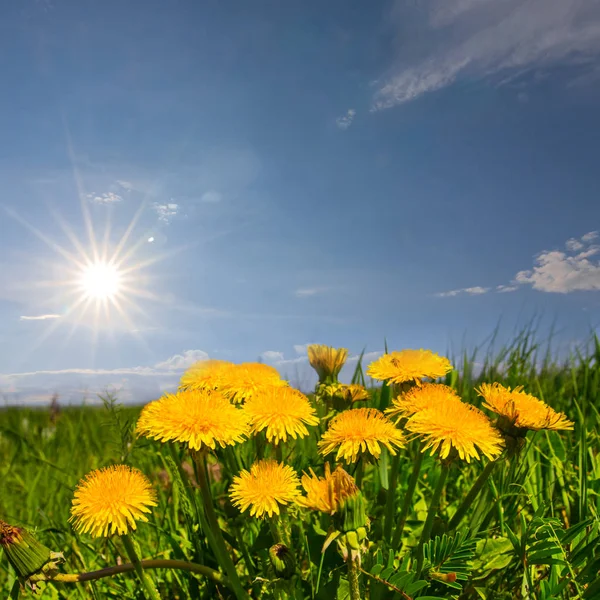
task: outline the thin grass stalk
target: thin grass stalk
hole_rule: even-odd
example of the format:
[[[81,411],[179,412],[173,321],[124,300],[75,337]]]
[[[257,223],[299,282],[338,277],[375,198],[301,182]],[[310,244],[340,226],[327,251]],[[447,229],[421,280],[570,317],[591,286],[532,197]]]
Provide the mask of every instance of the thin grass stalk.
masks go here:
[[[460,523],[485,484],[496,465],[497,461],[488,461],[482,472],[476,480],[458,508],[448,523],[448,531],[454,530]]]
[[[417,452],[414,460],[412,473],[408,482],[408,486],[404,498],[399,519],[396,527],[392,541],[392,549],[397,550],[399,546],[410,509],[412,504],[414,493],[420,474],[423,458],[423,453],[419,443],[417,447]]]

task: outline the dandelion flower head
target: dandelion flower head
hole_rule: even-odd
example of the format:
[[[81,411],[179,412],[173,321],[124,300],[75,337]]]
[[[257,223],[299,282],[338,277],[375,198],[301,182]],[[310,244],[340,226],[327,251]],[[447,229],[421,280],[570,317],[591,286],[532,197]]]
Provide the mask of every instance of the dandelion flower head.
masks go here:
[[[424,442],[423,452],[430,448],[432,453],[439,452],[440,459],[447,459],[453,448],[460,458],[469,462],[472,458],[479,459],[479,451],[491,460],[499,456],[503,448],[503,439],[484,413],[475,407],[461,402],[448,402],[438,404],[417,412],[406,421],[405,428],[409,431],[418,435]]]
[[[322,455],[327,455],[337,450],[336,459],[343,459],[347,462],[356,462],[361,454],[369,455],[378,460],[381,453],[382,446],[386,447],[392,455],[396,454],[396,449],[404,446],[405,441],[402,433],[381,411],[371,408],[358,408],[344,411],[332,419],[327,430],[318,444]]]
[[[151,512],[149,507],[157,505],[155,493],[149,481],[139,470],[123,465],[116,465],[93,471],[84,478],[76,488],[72,504],[70,521],[79,533],[89,533],[94,537],[107,536],[113,534],[123,535],[136,528],[136,520],[147,521],[145,514]]]
[[[319,421],[314,408],[307,397],[299,391],[290,387],[272,386],[264,386],[255,393],[244,405],[243,410],[248,416],[252,431],[256,433],[264,430],[268,441],[277,444],[281,441],[286,441],[289,436],[295,439],[299,437],[305,437],[308,433],[307,425],[315,426]]]
[[[288,385],[286,381],[282,380],[277,370],[272,366],[260,363],[242,363],[229,370],[222,378],[219,389],[225,397],[236,403],[240,403],[251,398],[265,386],[274,387],[272,386],[285,387]]]
[[[236,365],[228,361],[211,359],[196,362],[181,376],[179,390],[189,390],[218,389],[223,379]]]
[[[230,496],[232,503],[244,513],[249,507],[251,516],[260,518],[266,515],[271,517],[275,514],[280,514],[280,507],[294,501],[299,494],[299,478],[295,471],[289,466],[270,459],[265,459],[254,463],[251,467],[250,471],[244,470],[239,475],[234,477],[230,490]]]
[[[452,365],[448,359],[430,351],[421,349],[417,350],[407,349],[385,354],[369,365],[367,372],[373,379],[387,381],[393,384],[399,384],[407,382],[415,382],[418,386],[423,378],[436,379],[445,375],[452,370]]]
[[[485,399],[484,407],[508,419],[515,427],[533,430],[572,430],[574,425],[564,413],[558,413],[542,401],[523,391],[522,385],[513,389],[505,387],[498,383],[489,384],[484,382],[476,392]]]
[[[396,417],[399,419],[403,417],[409,417],[418,412],[425,409],[442,404],[447,404],[455,402],[462,402],[458,394],[451,388],[443,384],[431,383],[425,383],[418,387],[414,387],[405,393],[395,398],[392,402],[392,406],[384,411],[391,417]]]
[[[191,450],[215,449],[217,445],[223,447],[243,441],[245,436],[249,433],[248,419],[245,413],[234,406],[217,391],[201,390],[180,391],[176,394],[167,394],[160,399],[150,403],[144,407],[137,423],[137,431],[144,436],[164,442],[181,442],[187,444]]]

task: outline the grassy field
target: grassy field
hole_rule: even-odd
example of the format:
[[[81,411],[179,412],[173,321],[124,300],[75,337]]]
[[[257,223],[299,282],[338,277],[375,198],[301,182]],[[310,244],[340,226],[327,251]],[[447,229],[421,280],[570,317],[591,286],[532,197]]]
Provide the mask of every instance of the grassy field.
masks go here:
[[[292,572],[277,576],[268,556],[274,540],[268,519],[256,519],[232,506],[227,492],[240,467],[249,468],[257,455],[282,457],[299,475],[311,468],[322,475],[324,460],[316,448],[320,427],[312,427],[310,436],[286,443],[276,451],[258,437],[208,456],[208,472],[219,523],[242,585],[255,598],[355,598],[352,579],[356,574],[361,597],[375,600],[420,598],[507,599],[600,598],[599,496],[600,484],[600,343],[596,337],[586,352],[577,352],[563,364],[555,363],[548,348],[538,347],[530,330],[520,333],[511,345],[487,357],[461,356],[443,382],[455,389],[465,401],[481,407],[481,399],[473,390],[479,383],[497,381],[511,387],[523,385],[526,391],[567,415],[575,424],[573,431],[530,431],[521,452],[499,461],[456,530],[447,525],[488,461],[453,462],[433,516],[431,540],[425,540],[422,565],[415,551],[442,471],[438,458],[425,454],[410,504],[405,525],[395,551],[393,538],[419,450],[418,440],[408,443],[395,460],[385,450],[379,461],[346,467],[359,481],[370,523],[366,540],[361,540],[359,572],[351,572],[335,541],[321,552],[332,522],[329,516],[290,504],[285,514],[289,525],[288,551],[296,559]],[[122,407],[109,397],[104,407],[45,409],[11,408],[0,410],[0,520],[29,528],[51,550],[65,554],[61,573],[84,573],[127,562],[121,537],[94,538],[76,533],[68,522],[75,485],[91,470],[117,463],[136,466],[150,479],[158,497],[147,523],[139,523],[134,536],[142,559],[167,559],[193,562],[219,571],[219,561],[208,540],[198,483],[198,472],[183,446],[162,444],[135,436],[134,429],[141,407]],[[42,598],[144,598],[144,592],[133,571],[84,583],[39,583]],[[162,598],[234,598],[235,591],[207,576],[182,570],[160,569],[148,571]],[[0,556],[0,598],[17,597],[16,577],[5,556]],[[370,399],[361,404],[384,410],[391,402],[390,387],[369,387]],[[363,381],[363,370],[359,364],[354,380]],[[391,486],[396,491],[389,503]]]

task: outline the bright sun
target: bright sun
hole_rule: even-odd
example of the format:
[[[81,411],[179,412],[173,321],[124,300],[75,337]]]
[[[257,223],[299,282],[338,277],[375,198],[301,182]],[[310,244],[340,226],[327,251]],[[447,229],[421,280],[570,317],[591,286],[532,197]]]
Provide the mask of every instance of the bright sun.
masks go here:
[[[121,274],[116,266],[105,262],[96,262],[86,266],[81,275],[81,287],[85,296],[92,299],[101,300],[112,300],[117,296],[121,288],[122,278]]]

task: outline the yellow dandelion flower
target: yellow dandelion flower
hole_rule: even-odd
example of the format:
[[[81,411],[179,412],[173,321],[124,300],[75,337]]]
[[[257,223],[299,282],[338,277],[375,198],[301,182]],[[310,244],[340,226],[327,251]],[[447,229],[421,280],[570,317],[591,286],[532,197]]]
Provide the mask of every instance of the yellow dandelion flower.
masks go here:
[[[385,413],[391,417],[397,417],[397,419],[411,416],[417,412],[441,404],[456,402],[462,402],[459,395],[451,388],[443,384],[431,383],[425,383],[418,387],[414,387],[407,392],[399,396],[392,401],[392,406],[386,409]]]
[[[79,533],[89,533],[94,537],[106,536],[114,534],[123,535],[136,528],[136,520],[148,521],[145,514],[150,512],[149,506],[156,506],[156,495],[149,481],[139,470],[123,465],[115,465],[91,472],[77,486],[72,504],[70,521]]]
[[[244,363],[236,365],[223,376],[219,386],[219,389],[225,397],[236,403],[240,403],[251,398],[262,388],[266,386],[270,386],[287,387],[287,382],[281,379],[279,373],[274,367],[260,363]]]
[[[270,517],[280,513],[280,505],[286,505],[295,500],[299,493],[299,480],[297,474],[290,466],[269,459],[258,461],[252,465],[249,472],[245,470],[241,471],[240,475],[233,478],[233,482],[230,488],[230,497],[233,504],[239,508],[242,513],[250,507],[250,515],[260,518],[266,514]]]
[[[336,378],[344,365],[348,354],[348,350],[344,348],[338,349],[324,345],[314,344],[308,346],[307,351],[310,364],[317,372],[320,382],[324,381],[329,377]]]
[[[265,386],[256,392],[245,404],[243,410],[248,415],[252,432],[256,433],[265,429],[267,440],[276,444],[287,440],[288,435],[293,438],[304,437],[309,433],[305,425],[317,425],[319,421],[315,414],[315,410],[306,396],[299,391],[289,387]]]
[[[381,453],[381,445],[387,447],[391,454],[395,455],[395,449],[404,446],[405,440],[400,430],[379,410],[370,408],[358,408],[344,411],[332,419],[327,430],[318,444],[322,455],[326,455],[337,450],[336,460],[342,458],[347,462],[356,462],[361,454],[368,454],[378,459]]]
[[[448,359],[430,351],[421,349],[417,350],[408,349],[383,355],[378,359],[370,364],[366,373],[374,379],[387,381],[394,384],[399,384],[413,381],[419,386],[422,378],[436,379],[445,375],[452,370],[452,365]]]
[[[535,430],[547,429],[552,430],[568,430],[573,429],[574,423],[568,419],[566,415],[555,411],[541,400],[523,391],[522,385],[513,389],[505,387],[498,383],[489,384],[484,382],[476,392],[485,399],[484,407],[508,419],[514,427]]]
[[[211,359],[199,361],[192,365],[181,377],[179,389],[185,390],[217,389],[223,379],[236,365],[228,361]]]
[[[191,450],[215,449],[217,444],[223,447],[243,441],[245,435],[249,433],[247,414],[234,406],[217,391],[199,390],[177,392],[177,394],[168,394],[144,407],[137,423],[137,431],[142,435],[165,442],[170,441],[186,443]]]
[[[298,498],[297,503],[311,510],[319,511],[324,513],[333,514],[340,509],[341,504],[348,498],[358,494],[359,489],[356,485],[354,478],[347,473],[340,465],[331,473],[329,463],[325,463],[325,477],[317,477],[312,469],[310,469],[310,475],[304,474],[301,481],[303,487],[307,495],[303,497]]]
[[[441,403],[419,411],[409,418],[405,426],[407,430],[421,437],[424,443],[423,451],[430,449],[432,453],[438,452],[441,459],[447,458],[453,448],[460,458],[470,463],[471,458],[479,459],[479,451],[491,460],[499,456],[503,448],[503,439],[484,413],[475,407],[461,402],[452,401],[445,403]]]

